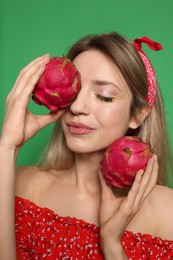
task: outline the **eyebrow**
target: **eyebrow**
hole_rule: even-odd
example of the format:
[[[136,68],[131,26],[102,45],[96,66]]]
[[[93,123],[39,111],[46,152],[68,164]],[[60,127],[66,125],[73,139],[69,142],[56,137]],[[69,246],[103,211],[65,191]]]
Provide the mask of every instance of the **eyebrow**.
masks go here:
[[[93,84],[94,83],[98,85],[112,85],[116,87],[120,92],[122,90],[114,83],[110,81],[104,80],[93,80]]]

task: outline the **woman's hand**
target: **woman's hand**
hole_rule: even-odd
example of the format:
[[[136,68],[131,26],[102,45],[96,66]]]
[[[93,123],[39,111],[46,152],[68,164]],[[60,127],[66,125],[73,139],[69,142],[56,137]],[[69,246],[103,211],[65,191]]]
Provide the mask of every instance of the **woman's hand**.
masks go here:
[[[102,188],[102,196],[100,212],[100,239],[101,247],[106,256],[108,251],[111,252],[110,246],[115,253],[116,247],[122,249],[121,242],[121,237],[127,226],[131,220],[139,210],[147,197],[152,191],[155,186],[157,181],[158,171],[158,165],[156,156],[154,155],[149,161],[145,171],[141,170],[137,172],[134,183],[129,191],[127,196],[123,197],[116,197],[110,187],[106,184],[103,176],[100,171],[100,177]],[[127,259],[122,257],[116,259]]]
[[[46,115],[35,115],[28,111],[27,108],[30,98],[32,92],[35,86],[45,69],[46,64],[50,61],[50,57],[48,54],[43,56],[36,59],[30,63],[24,68],[21,71],[16,81],[14,86],[9,94],[7,98],[5,116],[3,124],[1,138],[0,142],[4,145],[15,149],[19,148],[19,147],[33,136],[41,129],[47,125],[57,120],[64,111],[60,111],[55,113],[51,112]]]

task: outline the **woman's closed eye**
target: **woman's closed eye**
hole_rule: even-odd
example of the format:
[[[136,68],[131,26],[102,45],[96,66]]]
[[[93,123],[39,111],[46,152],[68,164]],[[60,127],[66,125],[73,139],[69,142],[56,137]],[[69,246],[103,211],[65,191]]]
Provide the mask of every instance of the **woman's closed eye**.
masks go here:
[[[92,96],[94,96],[101,101],[106,102],[112,102],[116,100],[120,99],[120,97],[110,97],[106,96],[96,93],[92,93]]]
[[[116,100],[120,99],[120,98],[122,94],[118,87],[112,86],[112,84],[108,84],[108,83],[106,84],[104,80],[103,85],[101,83],[99,84],[94,85],[91,94],[92,92],[92,96],[96,97],[99,100],[105,102],[112,102]]]
[[[116,100],[118,98],[108,97],[104,96],[96,93],[93,94],[100,100],[106,102],[112,102]]]

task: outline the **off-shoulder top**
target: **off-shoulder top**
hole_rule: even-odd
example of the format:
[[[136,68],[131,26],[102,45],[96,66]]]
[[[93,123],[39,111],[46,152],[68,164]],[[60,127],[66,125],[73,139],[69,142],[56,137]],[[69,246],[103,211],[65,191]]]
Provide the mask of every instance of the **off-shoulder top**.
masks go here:
[[[71,217],[62,217],[55,213],[50,209],[41,207],[28,200],[16,196],[15,199],[16,208],[15,219],[16,239],[17,255],[18,260],[40,259],[57,260],[68,260],[95,259],[99,260],[104,259],[99,244],[99,227],[98,227],[83,220]],[[173,259],[173,241],[168,240],[164,240],[158,237],[154,237],[148,234],[143,234],[139,233],[135,234],[133,232],[126,230],[122,237],[122,245],[129,259],[143,260],[148,259],[154,260],[155,259],[162,260]]]

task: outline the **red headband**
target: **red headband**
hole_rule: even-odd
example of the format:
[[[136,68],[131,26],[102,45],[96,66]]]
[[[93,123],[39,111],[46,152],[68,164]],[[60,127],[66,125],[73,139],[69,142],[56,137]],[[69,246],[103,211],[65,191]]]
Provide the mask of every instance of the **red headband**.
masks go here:
[[[155,99],[156,95],[156,87],[157,85],[156,80],[156,76],[153,68],[151,63],[142,49],[141,43],[145,43],[146,44],[153,50],[158,51],[164,48],[158,43],[144,36],[145,37],[137,38],[135,39],[133,43],[134,47],[135,46],[139,53],[142,59],[146,69],[148,81],[148,91],[147,102],[148,102],[150,107],[152,107],[154,104]]]

